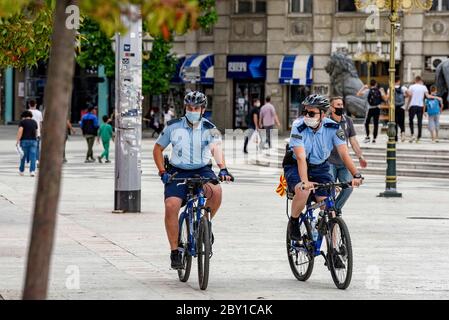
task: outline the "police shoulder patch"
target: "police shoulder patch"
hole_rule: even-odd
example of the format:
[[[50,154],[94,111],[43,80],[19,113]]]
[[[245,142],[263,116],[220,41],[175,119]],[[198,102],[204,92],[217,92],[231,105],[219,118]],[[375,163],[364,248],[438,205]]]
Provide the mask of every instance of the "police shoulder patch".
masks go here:
[[[211,136],[215,139],[219,139],[221,137],[221,133],[215,126],[212,130],[211,128],[209,132]]]
[[[169,126],[175,123],[182,121],[182,118],[176,118],[178,119],[173,119],[167,122],[167,126]]]
[[[342,129],[338,129],[340,130],[337,130],[336,134],[339,139],[344,141],[346,140],[344,130]]]

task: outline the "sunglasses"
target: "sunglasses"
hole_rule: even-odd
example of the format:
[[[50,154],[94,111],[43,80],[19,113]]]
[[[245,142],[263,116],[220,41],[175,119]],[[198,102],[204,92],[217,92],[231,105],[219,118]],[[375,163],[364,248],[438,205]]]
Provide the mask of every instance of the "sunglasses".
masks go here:
[[[306,116],[307,114],[307,116],[312,118],[315,117],[316,114],[320,114],[320,112],[317,112],[304,110],[302,111],[302,115]]]

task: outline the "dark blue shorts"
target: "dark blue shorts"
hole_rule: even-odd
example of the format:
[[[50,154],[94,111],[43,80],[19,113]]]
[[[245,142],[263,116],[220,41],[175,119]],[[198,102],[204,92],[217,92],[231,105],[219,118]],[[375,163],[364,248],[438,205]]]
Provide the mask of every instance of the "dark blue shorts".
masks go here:
[[[330,165],[326,162],[317,166],[309,167],[308,172],[308,178],[310,182],[325,183],[334,182],[333,176],[330,173]],[[284,167],[284,176],[287,182],[288,188],[291,192],[294,192],[295,186],[302,181],[301,180],[299,174],[297,165],[288,165]],[[325,197],[330,195],[329,190],[321,190],[315,190],[315,195]]]
[[[168,170],[168,173],[173,174],[178,171],[178,173],[175,178],[190,178],[196,175],[200,175],[201,177],[218,179],[210,166],[206,166],[201,168],[192,170],[187,170],[181,169],[174,167]],[[166,199],[170,197],[176,197],[182,199],[184,204],[187,199],[188,191],[187,185],[183,184],[178,186],[179,181],[174,181],[165,185],[164,190],[164,198]]]

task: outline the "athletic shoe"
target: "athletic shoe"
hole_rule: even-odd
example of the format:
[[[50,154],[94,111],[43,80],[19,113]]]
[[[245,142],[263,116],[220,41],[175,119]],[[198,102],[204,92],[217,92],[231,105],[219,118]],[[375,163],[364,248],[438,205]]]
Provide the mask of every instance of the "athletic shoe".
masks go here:
[[[370,137],[365,137],[364,141],[362,142],[366,143],[369,143],[370,141]]]
[[[105,163],[111,163],[111,161],[110,160],[106,160]]]
[[[299,227],[299,223],[293,223],[292,220],[290,220],[289,225],[289,231],[291,240],[300,241],[301,239],[301,235]]]
[[[98,162],[101,163],[102,163],[102,160],[100,156],[98,156]]]
[[[33,171],[34,172],[30,172],[30,176],[33,177],[35,176],[35,172]]]
[[[401,142],[405,142],[406,138],[405,136],[405,132],[402,132],[401,135]]]
[[[372,142],[374,145],[376,143],[376,139],[373,139]]]
[[[24,172],[20,172],[19,170],[19,175],[22,176],[24,176]]]
[[[182,256],[181,252],[178,250],[175,251],[177,252],[173,252],[170,254],[171,264],[171,268],[174,269],[183,269]]]
[[[414,137],[412,134],[410,141],[408,142],[412,143],[416,141],[415,135]]]

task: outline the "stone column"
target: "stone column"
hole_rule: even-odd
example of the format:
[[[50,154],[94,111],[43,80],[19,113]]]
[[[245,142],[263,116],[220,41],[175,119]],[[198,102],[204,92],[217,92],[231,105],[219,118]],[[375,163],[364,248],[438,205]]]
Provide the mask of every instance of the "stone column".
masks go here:
[[[284,40],[286,32],[287,22],[286,18],[288,8],[285,4],[285,1],[280,1],[275,0],[271,1],[267,1],[267,47],[266,51],[267,59],[267,75],[265,89],[265,95],[271,95],[271,103],[275,106],[278,117],[281,124],[280,132],[287,130],[288,112],[284,97],[287,92],[279,83],[279,69],[280,63],[285,52],[284,47]]]
[[[329,76],[325,70],[325,67],[330,58],[331,50],[332,32],[335,9],[335,0],[314,0],[313,5],[313,56],[314,60],[313,75],[313,83],[312,92],[315,92],[327,95],[331,93],[330,86],[330,81]]]
[[[226,74],[226,61],[229,50],[230,15],[232,6],[230,1],[217,1],[218,22],[214,27],[214,103],[212,113],[212,119],[215,125],[221,130],[228,128],[232,128],[233,115],[232,104],[232,81],[227,79]]]
[[[418,75],[422,75],[424,70],[423,43],[423,35],[424,17],[423,12],[413,11],[403,15],[401,26],[403,29],[403,75],[402,79],[405,84],[409,84],[414,82],[414,77]],[[409,62],[411,65],[411,72],[410,79],[408,79],[408,68]]]

